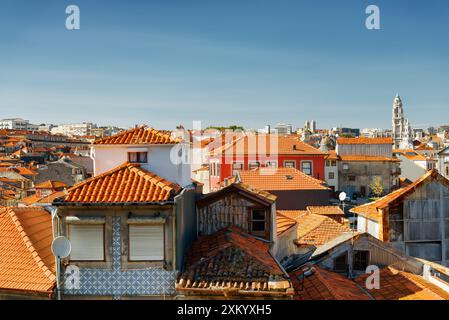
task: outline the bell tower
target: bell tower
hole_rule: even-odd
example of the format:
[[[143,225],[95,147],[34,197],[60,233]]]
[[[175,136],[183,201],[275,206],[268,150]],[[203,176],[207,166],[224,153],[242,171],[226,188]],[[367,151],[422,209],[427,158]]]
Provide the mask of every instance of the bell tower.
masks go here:
[[[405,123],[403,107],[402,101],[399,95],[400,94],[397,94],[393,101],[392,120],[392,135],[394,144],[394,148],[397,149],[399,148],[403,137]]]

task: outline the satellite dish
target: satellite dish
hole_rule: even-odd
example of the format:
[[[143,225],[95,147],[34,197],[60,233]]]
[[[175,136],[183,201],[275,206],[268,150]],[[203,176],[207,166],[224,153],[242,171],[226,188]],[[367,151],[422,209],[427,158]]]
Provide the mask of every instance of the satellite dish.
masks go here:
[[[339,195],[339,200],[341,201],[345,201],[347,197],[347,194],[345,192],[341,192]]]
[[[59,258],[65,258],[69,256],[71,251],[71,244],[69,240],[65,237],[62,236],[58,237],[53,240],[51,248],[53,255]]]

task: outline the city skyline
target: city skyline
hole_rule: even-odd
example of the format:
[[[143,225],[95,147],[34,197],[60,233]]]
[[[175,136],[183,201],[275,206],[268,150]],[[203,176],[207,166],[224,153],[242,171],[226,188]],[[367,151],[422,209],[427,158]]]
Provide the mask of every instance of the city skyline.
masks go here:
[[[159,128],[172,128],[179,124],[179,118],[187,126],[196,120],[203,122],[203,126],[236,124],[249,128],[262,128],[267,124],[286,122],[301,127],[307,119],[315,119],[322,128],[337,126],[386,129],[391,127],[391,106],[396,92],[402,96],[406,114],[414,128],[444,125],[449,117],[448,62],[449,47],[447,25],[449,4],[438,1],[419,3],[377,1],[381,15],[381,30],[366,30],[365,25],[367,1],[350,1],[343,4],[326,1],[319,4],[293,1],[278,3],[265,1],[257,5],[232,1],[211,5],[204,1],[195,1],[188,4],[176,1],[176,6],[157,1],[147,3],[136,1],[125,9],[118,1],[99,2],[75,1],[81,11],[81,30],[65,30],[67,1],[48,1],[44,3],[5,1],[0,12],[0,70],[0,106],[3,118],[22,117],[36,123],[64,123],[90,121],[103,125],[132,126],[138,123],[146,123]]]

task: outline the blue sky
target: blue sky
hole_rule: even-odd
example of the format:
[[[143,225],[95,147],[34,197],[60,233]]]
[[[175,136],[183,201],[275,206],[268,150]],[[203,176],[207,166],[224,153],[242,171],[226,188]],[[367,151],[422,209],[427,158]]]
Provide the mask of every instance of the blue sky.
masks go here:
[[[334,126],[389,128],[391,124],[391,103],[397,91],[402,95],[407,115],[414,126],[449,124],[449,2],[444,0],[414,1],[399,0],[391,1],[335,0],[319,1],[208,0],[122,1],[45,0],[39,1],[2,0],[0,4],[0,117],[24,117],[36,123],[64,123],[84,121],[125,126],[146,123],[158,128],[172,128],[181,122],[189,128],[193,120],[201,120],[204,126],[236,124],[257,128],[269,123],[287,122],[300,127],[306,120],[315,119],[322,128]],[[65,7],[76,3],[81,9],[81,30],[68,32],[65,28]],[[365,29],[365,8],[370,4],[379,5],[381,12],[381,30],[375,31]]]

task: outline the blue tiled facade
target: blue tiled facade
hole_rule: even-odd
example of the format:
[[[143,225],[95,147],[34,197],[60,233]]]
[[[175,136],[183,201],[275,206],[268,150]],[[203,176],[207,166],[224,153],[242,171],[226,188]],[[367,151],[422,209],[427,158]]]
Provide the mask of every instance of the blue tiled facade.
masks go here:
[[[112,266],[112,270],[96,269],[79,269],[79,286],[76,290],[73,286],[65,284],[63,287],[63,293],[67,295],[77,295],[110,296],[117,298],[124,296],[164,295],[174,295],[175,289],[176,271],[167,271],[161,268],[152,268],[141,270],[122,270],[121,265],[121,235],[120,231],[121,225],[121,217],[113,217],[113,244],[112,253],[113,259]],[[69,282],[71,276],[67,273],[64,278]]]

